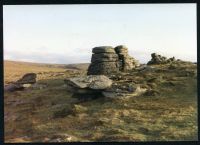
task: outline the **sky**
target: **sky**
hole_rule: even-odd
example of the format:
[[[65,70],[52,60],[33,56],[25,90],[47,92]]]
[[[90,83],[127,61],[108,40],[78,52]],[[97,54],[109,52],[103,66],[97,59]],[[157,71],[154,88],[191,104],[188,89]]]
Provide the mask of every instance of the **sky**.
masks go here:
[[[174,56],[179,59],[197,62],[197,35],[196,12],[196,4],[103,4],[97,5],[3,5],[3,32],[4,54],[4,60],[10,60],[34,62],[47,63],[69,64],[72,63],[88,63],[91,61],[92,49],[97,46],[112,46],[123,45],[128,46],[129,54],[141,63],[147,63],[151,58],[151,53],[155,52],[170,58]]]

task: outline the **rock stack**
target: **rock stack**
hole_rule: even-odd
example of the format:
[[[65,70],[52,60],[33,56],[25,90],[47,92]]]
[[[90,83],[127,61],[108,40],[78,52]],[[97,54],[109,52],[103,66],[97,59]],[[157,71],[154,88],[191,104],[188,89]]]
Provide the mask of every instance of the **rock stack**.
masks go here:
[[[140,65],[139,64],[139,62],[137,61],[132,57],[128,54],[128,48],[125,46],[122,45],[115,47],[115,50],[118,55],[119,59],[119,70],[121,71],[125,71],[130,70],[136,66]]]
[[[155,53],[152,53],[151,56],[152,57],[150,61],[147,63],[148,65],[157,64],[164,64],[176,61],[175,57],[174,57],[167,59],[166,57],[159,55]]]
[[[118,57],[118,56],[115,51],[113,47],[109,46],[100,46],[102,47],[97,47],[93,48],[92,52],[93,52],[91,60],[91,63],[88,69],[88,75],[92,75],[107,74],[120,71],[119,70]]]
[[[135,60],[135,59],[128,55],[128,48],[122,45],[121,45],[114,48],[110,46],[105,46],[97,47],[93,48],[92,52],[93,52],[91,60],[91,63],[88,69],[88,75],[106,75],[121,71],[125,71],[133,69],[136,66],[140,64]]]

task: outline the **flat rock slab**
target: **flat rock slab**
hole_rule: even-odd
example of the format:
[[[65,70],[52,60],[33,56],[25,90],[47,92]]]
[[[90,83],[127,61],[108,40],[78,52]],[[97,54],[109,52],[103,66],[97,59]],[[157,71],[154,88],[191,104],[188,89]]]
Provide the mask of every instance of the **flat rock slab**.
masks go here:
[[[113,47],[111,46],[99,46],[101,47],[97,47],[93,48],[92,52],[95,53],[115,53],[115,51]]]
[[[111,80],[107,77],[103,75],[91,75],[87,76],[77,77],[67,79],[66,78],[65,83],[72,87],[76,88],[80,88],[81,89],[86,88],[96,90],[101,90],[109,88],[112,84],[112,80]]]

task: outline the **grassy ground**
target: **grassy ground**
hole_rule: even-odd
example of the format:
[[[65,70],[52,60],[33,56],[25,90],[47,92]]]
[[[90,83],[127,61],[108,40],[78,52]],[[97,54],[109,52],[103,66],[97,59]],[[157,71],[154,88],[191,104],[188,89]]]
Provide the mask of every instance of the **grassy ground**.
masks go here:
[[[29,89],[12,93],[5,93],[4,98],[4,106],[5,110],[4,114],[5,128],[5,142],[52,142],[75,141],[156,141],[189,140],[197,140],[197,92],[196,65],[187,64],[172,66],[166,65],[154,67],[159,68],[154,72],[142,72],[132,71],[133,76],[136,81],[151,88],[157,92],[157,94],[149,93],[139,96],[126,99],[116,99],[100,98],[93,100],[81,102],[72,97],[71,93],[67,92],[63,80],[64,78],[74,76],[82,75],[85,73],[75,70],[68,70],[56,67],[21,65],[20,68],[17,63],[5,64],[5,82],[13,81],[25,73],[30,72],[36,72],[38,75],[38,83],[47,84],[47,87],[42,89]]]

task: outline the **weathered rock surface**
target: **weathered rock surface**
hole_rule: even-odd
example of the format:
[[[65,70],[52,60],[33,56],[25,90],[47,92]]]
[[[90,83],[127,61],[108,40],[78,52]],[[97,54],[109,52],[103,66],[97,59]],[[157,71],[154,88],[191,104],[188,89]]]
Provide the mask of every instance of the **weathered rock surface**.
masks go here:
[[[97,47],[93,48],[92,52],[96,54],[101,53],[115,53],[115,51],[112,46],[99,46],[101,47]]]
[[[101,74],[105,75],[118,72],[119,71],[119,67],[118,69],[119,65],[118,62],[101,62],[97,63],[93,63],[89,66],[88,71],[88,73],[86,74],[91,75],[103,75]]]
[[[100,46],[102,47],[97,47],[93,48],[92,52],[95,53],[92,55],[91,62],[92,62],[88,68],[88,75],[99,75],[103,74],[104,75],[112,73],[117,72],[119,71],[118,64],[118,56],[115,52],[114,48],[110,46]]]
[[[64,80],[67,85],[68,90],[75,94],[80,94],[84,95],[93,94],[99,93],[103,90],[107,89],[107,88],[111,87],[112,83],[112,80],[111,80],[107,77],[103,75],[88,75],[90,76],[77,77],[66,79]]]
[[[95,54],[92,54],[91,63],[88,69],[88,75],[106,75],[116,73],[120,71],[125,71],[130,70],[139,65],[138,61],[135,60],[135,59],[128,55],[128,48],[122,45],[121,45],[114,48],[110,46],[105,46],[97,47],[93,48],[92,52]]]
[[[137,61],[132,57],[128,54],[128,49],[127,47],[123,45],[118,45],[120,46],[115,47],[115,50],[118,55],[119,59],[119,70],[121,71],[125,71],[130,70],[139,65],[139,62]]]
[[[68,85],[78,88],[87,88],[99,90],[105,89],[111,86],[112,84],[112,80],[111,80],[107,77],[103,75],[91,75],[89,76],[77,77],[66,79],[65,81]]]

